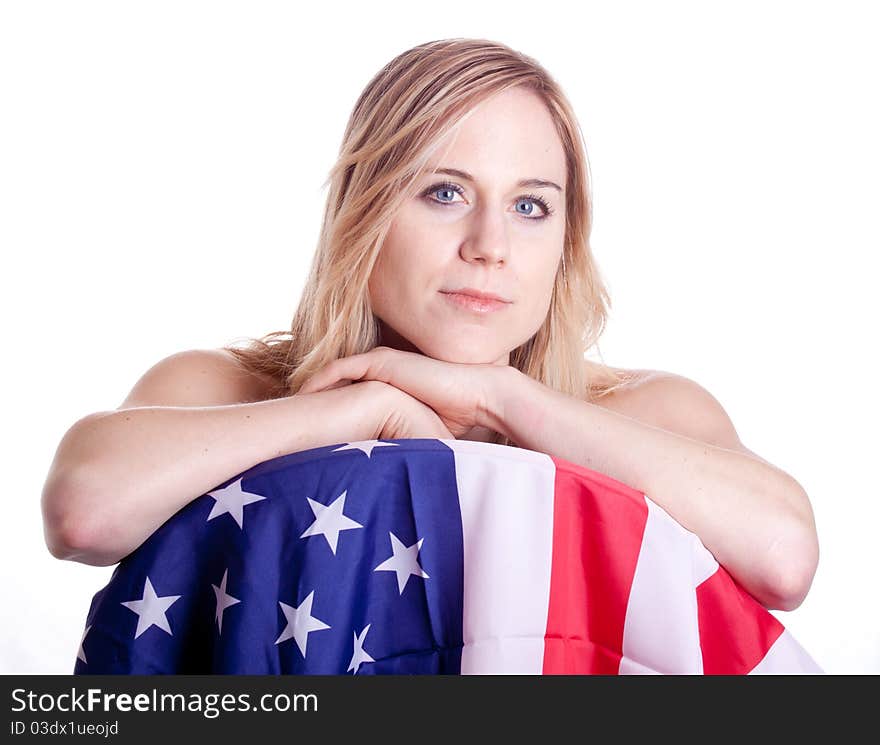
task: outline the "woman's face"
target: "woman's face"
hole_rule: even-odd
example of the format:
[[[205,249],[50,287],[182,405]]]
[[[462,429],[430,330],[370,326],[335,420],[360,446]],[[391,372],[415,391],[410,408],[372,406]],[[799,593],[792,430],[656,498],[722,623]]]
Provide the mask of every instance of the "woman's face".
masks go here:
[[[373,312],[379,320],[381,344],[452,362],[509,364],[509,352],[529,339],[540,327],[547,314],[564,241],[566,167],[563,147],[546,106],[534,93],[515,87],[484,102],[441,144],[418,179],[416,196],[406,202],[396,215],[369,279],[369,289]],[[511,302],[484,313],[455,302],[449,291],[465,288],[495,294]],[[559,185],[538,184],[518,185],[524,180],[538,180]],[[450,174],[434,172],[452,168],[463,173]]]

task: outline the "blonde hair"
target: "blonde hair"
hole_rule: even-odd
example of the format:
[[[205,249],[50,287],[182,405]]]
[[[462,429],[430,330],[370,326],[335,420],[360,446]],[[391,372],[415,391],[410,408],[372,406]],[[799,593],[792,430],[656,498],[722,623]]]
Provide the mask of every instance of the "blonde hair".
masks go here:
[[[310,377],[333,360],[371,350],[379,343],[379,326],[369,304],[368,279],[398,206],[413,195],[415,181],[444,136],[461,123],[478,103],[513,86],[527,87],[544,101],[554,121],[566,155],[567,174],[564,248],[546,320],[533,336],[510,353],[510,364],[525,374],[554,389],[592,402],[629,382],[631,373],[585,359],[584,353],[596,344],[605,326],[611,302],[596,265],[589,243],[592,215],[588,161],[580,127],[561,88],[535,60],[500,43],[482,39],[454,38],[423,43],[398,55],[375,75],[360,95],[349,118],[338,158],[323,186],[330,186],[315,254],[290,331],[274,331],[259,339],[246,339],[246,348],[225,347],[250,371],[274,382],[273,397],[295,394]],[[497,433],[493,442],[512,446],[507,438]]]

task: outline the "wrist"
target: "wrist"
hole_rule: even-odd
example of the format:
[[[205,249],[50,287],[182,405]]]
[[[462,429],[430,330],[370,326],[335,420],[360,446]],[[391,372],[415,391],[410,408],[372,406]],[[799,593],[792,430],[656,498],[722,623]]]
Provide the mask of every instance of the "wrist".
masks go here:
[[[486,388],[481,409],[478,414],[478,424],[509,438],[511,435],[508,427],[509,413],[514,407],[522,387],[528,383],[529,378],[517,369],[509,365],[489,365]]]
[[[353,382],[350,386],[346,386],[353,418],[352,423],[352,436],[356,441],[378,439],[380,434],[384,430],[386,423],[394,408],[394,394],[397,389],[381,381],[371,380]]]

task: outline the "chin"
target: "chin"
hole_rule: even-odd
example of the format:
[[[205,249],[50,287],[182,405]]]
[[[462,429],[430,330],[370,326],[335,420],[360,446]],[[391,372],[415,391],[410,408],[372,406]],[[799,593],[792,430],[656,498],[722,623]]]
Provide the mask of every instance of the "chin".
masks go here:
[[[439,360],[456,363],[473,364],[486,364],[493,363],[504,355],[504,351],[496,350],[487,350],[484,345],[481,349],[467,344],[448,344],[435,348],[427,355]]]

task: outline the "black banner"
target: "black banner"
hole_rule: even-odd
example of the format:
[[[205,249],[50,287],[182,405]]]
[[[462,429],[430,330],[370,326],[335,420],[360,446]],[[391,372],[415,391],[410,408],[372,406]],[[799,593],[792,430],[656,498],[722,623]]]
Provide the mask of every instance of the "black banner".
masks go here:
[[[31,676],[3,676],[5,704],[0,742],[15,742],[41,738],[85,737],[122,743],[157,742],[157,737],[200,736],[227,742],[264,734],[288,738],[312,734],[336,742],[336,736],[405,739],[443,736],[462,738],[509,733],[541,737],[569,732],[578,739],[603,735],[650,736],[690,733],[790,738],[801,729],[816,735],[817,716],[834,714],[836,739],[848,731],[866,736],[874,727],[862,723],[876,701],[877,677],[866,676],[844,682],[841,676],[158,676]]]

